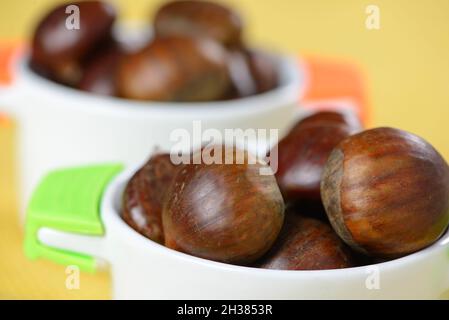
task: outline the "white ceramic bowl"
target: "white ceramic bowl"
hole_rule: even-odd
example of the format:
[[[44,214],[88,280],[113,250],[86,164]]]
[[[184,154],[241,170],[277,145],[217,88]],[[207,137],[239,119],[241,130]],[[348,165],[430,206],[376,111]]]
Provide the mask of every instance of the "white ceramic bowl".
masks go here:
[[[169,249],[144,237],[129,227],[120,217],[122,193],[127,182],[137,168],[122,173],[111,182],[104,193],[101,205],[101,219],[105,227],[105,236],[99,237],[76,235],[45,228],[38,232],[39,241],[48,246],[99,257],[99,261],[106,261],[110,267],[113,284],[113,297],[117,299],[349,299],[428,299],[439,298],[449,287],[449,232],[432,246],[403,258],[368,266],[336,270],[314,271],[288,271],[257,269],[224,264],[195,257]]]
[[[115,98],[97,96],[65,87],[45,79],[31,72],[27,65],[27,56],[23,56],[14,67],[15,81],[10,87],[0,88],[0,111],[7,112],[17,119],[19,131],[18,138],[18,171],[21,202],[23,209],[33,188],[42,175],[52,169],[67,166],[106,161],[118,161],[128,165],[133,165],[141,161],[155,147],[169,148],[172,143],[168,136],[173,129],[184,128],[191,133],[193,120],[201,120],[203,129],[214,128],[219,130],[237,128],[275,128],[283,131],[289,126],[300,97],[304,79],[296,59],[283,56],[275,57],[281,79],[280,86],[272,91],[251,97],[231,101],[196,103],[172,103],[138,102]]]

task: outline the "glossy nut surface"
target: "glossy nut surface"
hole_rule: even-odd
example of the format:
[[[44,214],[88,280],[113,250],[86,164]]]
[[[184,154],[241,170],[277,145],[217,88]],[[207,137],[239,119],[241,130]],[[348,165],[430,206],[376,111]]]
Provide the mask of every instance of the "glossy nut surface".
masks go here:
[[[258,89],[257,84],[252,72],[249,62],[248,55],[244,50],[237,49],[235,50],[230,50],[228,53],[228,62],[227,62],[231,83],[230,89],[226,94],[224,98],[225,100],[232,99],[236,99],[253,95],[257,94]]]
[[[260,175],[259,169],[267,166],[263,164],[246,161],[242,164],[197,164],[183,165],[175,178],[168,195],[163,213],[163,220],[166,243],[168,247],[199,257],[222,262],[245,265],[254,262],[270,249],[281,229],[284,217],[284,203],[275,179],[272,175]],[[226,154],[234,151],[226,149]]]
[[[164,198],[176,172],[177,168],[170,160],[170,155],[166,154],[160,154],[152,157],[130,180],[124,192],[123,201],[122,217],[128,225],[146,237],[159,243],[163,243],[164,240],[162,222],[162,210]]]
[[[229,50],[228,64],[229,72],[232,84],[231,89],[226,98],[233,99],[250,96],[268,91],[276,88],[279,83],[279,79],[276,65],[269,55],[259,50],[239,49]]]
[[[294,201],[305,199],[320,200],[320,185],[323,169],[328,157],[333,149],[339,142],[354,132],[351,127],[336,121],[316,121],[321,117],[325,119],[329,117],[328,112],[322,115],[318,113],[302,120],[292,129],[288,135],[281,140],[277,146],[278,158],[278,169],[276,177],[281,190],[286,201]]]
[[[346,126],[350,128],[352,132],[360,131],[362,129],[362,125],[356,115],[353,113],[333,111],[320,111],[312,114],[301,120],[299,124],[294,128],[298,128],[306,126],[318,125],[323,126],[327,124],[337,124]]]
[[[302,216],[295,212],[287,211],[283,228],[273,247],[260,263],[258,267],[270,269],[289,270],[320,270],[346,268],[354,266],[354,258],[349,250],[328,224],[315,219]]]
[[[435,242],[447,228],[449,217],[449,172],[448,165],[437,151],[428,143],[416,135],[401,130],[390,128],[375,128],[350,137],[341,142],[331,154],[324,170],[321,191],[324,205],[332,225],[341,238],[353,248],[374,257],[391,258],[403,256],[421,249]]]
[[[249,67],[252,75],[255,80],[257,91],[257,93],[263,93],[274,89],[278,86],[279,82],[279,76],[277,71],[277,67],[273,60],[269,55],[262,51],[258,50],[247,50],[248,59],[249,63]]]
[[[37,72],[56,81],[69,85],[77,85],[82,76],[82,64],[89,54],[93,52],[95,48],[110,39],[111,29],[116,17],[115,9],[109,4],[99,1],[81,1],[61,5],[54,9],[41,20],[35,31],[32,42],[32,48],[30,65]],[[79,28],[69,29],[66,24],[71,13],[66,13],[66,8],[70,5],[76,5],[79,9]]]
[[[117,96],[117,86],[116,82],[117,72],[117,68],[124,53],[117,47],[113,47],[111,48],[107,48],[102,50],[87,63],[78,87],[81,90],[100,95],[111,96]]]
[[[220,99],[228,89],[230,84],[226,63],[226,52],[221,46],[214,42],[206,39],[197,39],[185,37],[168,37],[155,39],[151,44],[139,52],[125,57],[119,69],[117,78],[119,94],[123,97],[133,99],[141,100],[190,102],[195,101],[207,101]]]
[[[186,0],[182,1],[176,1],[170,2],[162,6],[156,14],[154,19],[154,23],[156,35],[161,37],[179,35],[201,37],[209,37],[226,46],[237,46],[241,43],[242,25],[242,21],[239,15],[234,11],[220,4],[206,1],[197,1]]]

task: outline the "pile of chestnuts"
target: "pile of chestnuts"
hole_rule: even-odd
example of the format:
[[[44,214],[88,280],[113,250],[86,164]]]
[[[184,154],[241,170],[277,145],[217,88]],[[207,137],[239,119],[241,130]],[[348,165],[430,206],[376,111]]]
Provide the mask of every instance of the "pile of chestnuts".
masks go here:
[[[155,154],[130,180],[124,192],[122,218],[134,229],[146,237],[169,248],[198,257],[231,264],[271,269],[290,270],[314,270],[347,268],[401,257],[425,248],[439,239],[449,225],[449,166],[438,152],[428,143],[418,136],[398,129],[382,128],[363,130],[357,119],[337,112],[324,111],[313,114],[299,121],[275,147],[278,154],[278,171],[272,175],[260,175],[260,169],[270,165],[246,151],[225,146],[221,147],[222,155],[239,156],[243,161],[232,164],[224,163],[172,164],[169,154]]]
[[[175,102],[197,102],[235,99],[265,92],[277,88],[279,80],[276,63],[270,55],[261,51],[248,48],[243,38],[243,21],[237,12],[220,4],[205,1],[187,0],[169,2],[160,7],[153,19],[153,38],[143,46],[137,48],[117,39],[113,31],[117,18],[117,12],[110,3],[89,0],[69,3],[56,7],[39,22],[33,36],[29,66],[34,72],[48,79],[73,88],[97,94],[137,100]],[[68,15],[66,11],[69,5],[75,5],[79,11],[79,26],[67,26]]]

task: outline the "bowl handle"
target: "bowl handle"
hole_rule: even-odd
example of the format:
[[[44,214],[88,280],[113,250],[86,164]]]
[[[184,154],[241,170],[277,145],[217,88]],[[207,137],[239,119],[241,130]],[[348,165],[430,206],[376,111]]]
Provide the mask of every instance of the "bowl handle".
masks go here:
[[[27,211],[25,240],[24,247],[26,256],[31,259],[44,258],[66,265],[76,265],[82,270],[93,273],[97,267],[97,261],[93,256],[101,256],[103,247],[105,230],[100,215],[100,206],[104,190],[108,184],[124,167],[119,164],[105,164],[100,165],[72,168],[54,171],[49,174],[40,182],[33,195]]]

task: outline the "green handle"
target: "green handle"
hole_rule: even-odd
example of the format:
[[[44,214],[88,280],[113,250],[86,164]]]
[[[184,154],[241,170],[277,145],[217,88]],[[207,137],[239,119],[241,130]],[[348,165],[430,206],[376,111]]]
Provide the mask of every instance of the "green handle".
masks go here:
[[[90,256],[64,250],[48,247],[38,241],[38,229],[45,227],[71,233],[100,236],[104,235],[104,229],[100,214],[100,205],[104,190],[113,177],[123,170],[123,166],[119,164],[100,165],[72,168],[54,171],[47,175],[40,183],[33,195],[27,211],[25,243],[25,254],[29,259],[44,258],[66,265],[76,265],[82,270],[90,272],[95,271],[95,259]]]

